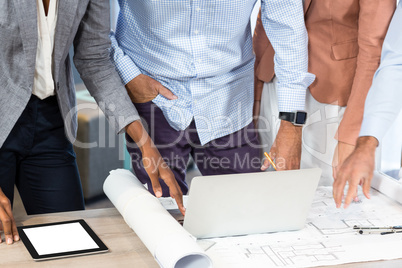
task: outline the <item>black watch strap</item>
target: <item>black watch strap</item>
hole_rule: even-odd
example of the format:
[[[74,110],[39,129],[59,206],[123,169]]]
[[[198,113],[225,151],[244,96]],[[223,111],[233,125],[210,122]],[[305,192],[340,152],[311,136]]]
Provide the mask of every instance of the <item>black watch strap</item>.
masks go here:
[[[295,117],[295,113],[293,112],[279,112],[279,119],[291,122],[292,124],[294,121]]]
[[[307,113],[304,111],[296,111],[294,112],[280,112],[279,115],[279,119],[291,122],[293,125],[297,126],[301,126],[305,124],[306,122],[307,117]]]

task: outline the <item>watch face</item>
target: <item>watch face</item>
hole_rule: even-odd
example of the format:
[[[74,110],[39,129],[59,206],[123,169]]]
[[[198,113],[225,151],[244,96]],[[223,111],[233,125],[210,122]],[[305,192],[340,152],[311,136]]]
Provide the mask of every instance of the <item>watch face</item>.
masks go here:
[[[307,113],[305,112],[298,112],[296,113],[295,124],[305,124],[307,116]]]

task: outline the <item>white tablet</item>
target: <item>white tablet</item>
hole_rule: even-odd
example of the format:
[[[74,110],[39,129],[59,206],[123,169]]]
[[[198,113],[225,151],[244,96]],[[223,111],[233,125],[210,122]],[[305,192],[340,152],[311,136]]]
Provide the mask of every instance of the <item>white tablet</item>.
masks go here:
[[[21,240],[24,244],[35,261],[45,260],[72,256],[106,252],[109,251],[107,247],[94,232],[83,219],[77,220],[36,225],[17,227]]]

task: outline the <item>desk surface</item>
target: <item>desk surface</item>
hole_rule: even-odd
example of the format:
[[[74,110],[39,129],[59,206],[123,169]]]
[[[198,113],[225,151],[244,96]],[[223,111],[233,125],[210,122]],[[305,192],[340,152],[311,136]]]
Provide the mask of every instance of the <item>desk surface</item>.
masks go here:
[[[36,262],[32,259],[22,242],[17,242],[12,245],[0,244],[0,266],[13,267],[58,267],[63,266],[92,268],[90,267],[122,267],[155,268],[159,266],[136,234],[130,229],[116,209],[112,208],[100,209],[81,211],[25,216],[17,220],[17,226],[38,224],[71,220],[76,219],[84,219],[91,227],[108,247],[110,251],[106,253],[52,260]],[[357,263],[339,265],[336,267],[349,268],[365,268],[402,267],[402,259],[397,260]]]
[[[84,219],[88,224],[108,247],[110,252],[106,253],[37,262],[33,261],[29,253],[21,241],[12,245],[0,244],[0,266],[5,267],[55,267],[64,266],[89,268],[94,267],[159,267],[159,266],[139,238],[127,225],[117,210],[113,208],[101,209],[71,212],[47,214],[29,216],[17,219],[17,226],[38,224],[71,220],[76,219]]]

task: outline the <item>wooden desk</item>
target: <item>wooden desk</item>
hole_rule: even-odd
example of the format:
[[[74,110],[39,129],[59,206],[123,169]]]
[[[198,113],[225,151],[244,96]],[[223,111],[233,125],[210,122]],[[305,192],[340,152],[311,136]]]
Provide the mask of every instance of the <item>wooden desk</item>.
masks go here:
[[[100,209],[71,212],[47,214],[28,216],[17,220],[17,226],[38,224],[71,220],[78,219],[84,219],[94,231],[109,248],[109,252],[106,253],[52,260],[37,262],[33,260],[22,242],[20,241],[12,245],[0,244],[0,267],[83,267],[87,268],[98,267],[124,267],[151,268],[159,266],[145,246],[134,232],[130,229],[116,209],[112,208],[107,209]]]
[[[27,216],[17,219],[17,226],[26,225],[30,225],[79,219],[84,219],[101,239],[109,248],[110,252],[106,253],[36,262],[32,258],[21,241],[17,242],[12,245],[0,244],[0,266],[3,267],[67,267],[83,267],[88,268],[97,267],[118,267],[155,268],[159,267],[153,257],[138,237],[128,226],[115,208],[110,208],[106,209],[98,209],[82,211],[47,214]],[[402,267],[402,259],[396,260],[368,262],[338,265],[335,267],[350,268],[397,268]]]

